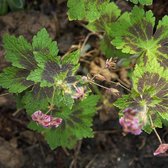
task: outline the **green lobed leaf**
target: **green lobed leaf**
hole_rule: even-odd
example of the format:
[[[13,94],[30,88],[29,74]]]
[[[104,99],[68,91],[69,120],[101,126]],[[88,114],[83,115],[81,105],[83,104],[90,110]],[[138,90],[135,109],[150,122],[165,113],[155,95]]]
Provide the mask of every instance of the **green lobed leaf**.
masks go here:
[[[127,57],[130,55],[128,54],[122,53],[121,50],[117,50],[111,43],[111,41],[113,38],[110,34],[111,27],[116,21],[120,15],[121,14],[121,10],[118,7],[114,2],[110,2],[108,1],[103,3],[99,6],[100,10],[100,17],[95,20],[96,21],[90,22],[88,23],[87,28],[92,31],[95,32],[102,32],[104,33],[103,37],[100,41],[100,48],[102,52],[107,58],[114,57]]]
[[[121,49],[124,53],[134,54],[138,54],[144,57],[144,63],[146,63],[147,58],[150,57],[156,57],[159,62],[162,66],[167,67],[168,63],[168,51],[166,43],[167,41],[167,35],[168,33],[166,24],[168,19],[167,17],[164,18],[160,21],[158,26],[155,32],[154,33],[155,19],[151,11],[146,12],[141,8],[135,6],[132,11],[131,13],[124,13],[115,24],[112,25],[111,30],[111,35],[115,36],[113,41],[112,39],[112,43],[117,49]]]
[[[42,29],[42,30],[38,32],[36,36],[34,36],[33,41],[33,46],[35,58],[38,64],[38,65],[34,71],[31,71],[30,75],[27,78],[27,80],[30,80],[40,84],[41,87],[50,87],[56,84],[56,82],[62,81],[63,82],[68,77],[72,76],[72,72],[75,73],[78,67],[77,65],[76,65],[79,60],[79,55],[80,57],[79,51],[75,51],[65,56],[63,60],[61,60],[61,58],[57,56],[58,52],[58,48],[55,41],[54,43],[45,29]]]
[[[73,0],[68,0],[67,7],[68,5],[68,12],[69,20],[84,20],[89,22],[89,29],[90,27],[93,31],[95,27],[97,29],[98,27],[104,30],[105,26],[113,21],[119,16],[121,11],[119,9],[115,3],[111,2],[110,1],[110,0],[101,1],[89,0],[79,0],[81,1]],[[100,23],[97,22],[101,21],[100,22]],[[102,24],[102,25],[100,24],[101,22]],[[98,25],[95,25],[96,24]]]

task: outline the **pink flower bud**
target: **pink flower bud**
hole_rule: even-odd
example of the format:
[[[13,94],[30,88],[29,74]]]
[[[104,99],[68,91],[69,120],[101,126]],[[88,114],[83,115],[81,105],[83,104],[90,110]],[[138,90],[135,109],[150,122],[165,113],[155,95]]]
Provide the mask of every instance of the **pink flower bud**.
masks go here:
[[[168,144],[160,144],[158,148],[157,148],[153,154],[154,154],[154,156],[162,154],[165,154],[166,151],[168,151]]]

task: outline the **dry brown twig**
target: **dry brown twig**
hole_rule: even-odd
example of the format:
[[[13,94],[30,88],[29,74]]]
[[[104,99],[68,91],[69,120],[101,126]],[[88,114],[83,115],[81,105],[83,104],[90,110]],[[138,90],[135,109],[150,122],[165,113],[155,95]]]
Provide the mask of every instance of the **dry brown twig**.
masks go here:
[[[74,156],[72,161],[69,167],[70,168],[77,168],[77,162],[79,153],[81,148],[82,142],[83,141],[79,141],[75,150]]]

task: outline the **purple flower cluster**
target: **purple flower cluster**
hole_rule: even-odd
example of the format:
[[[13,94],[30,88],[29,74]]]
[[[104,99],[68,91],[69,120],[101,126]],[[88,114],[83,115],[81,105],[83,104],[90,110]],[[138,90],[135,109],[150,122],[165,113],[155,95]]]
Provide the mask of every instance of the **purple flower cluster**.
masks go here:
[[[62,119],[60,118],[53,117],[50,115],[48,115],[41,112],[43,111],[37,111],[33,113],[31,117],[32,117],[32,121],[33,120],[39,124],[45,127],[55,127],[55,128],[59,126],[62,122]]]
[[[128,108],[124,110],[124,116],[120,118],[119,122],[120,124],[123,128],[124,133],[131,133],[135,135],[137,135],[141,134],[142,130],[141,131],[142,127],[142,124],[141,124],[139,119],[137,115],[138,114],[138,110],[136,109],[130,108]]]

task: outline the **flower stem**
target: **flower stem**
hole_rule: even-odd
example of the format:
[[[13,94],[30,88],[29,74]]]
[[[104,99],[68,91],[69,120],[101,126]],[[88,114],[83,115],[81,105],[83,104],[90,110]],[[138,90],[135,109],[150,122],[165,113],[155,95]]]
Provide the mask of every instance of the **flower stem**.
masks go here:
[[[54,85],[54,90],[53,91],[51,103],[49,107],[49,110],[45,113],[47,114],[54,109],[54,104],[53,103],[55,95],[55,91],[56,89]]]
[[[106,82],[111,83],[117,85],[121,87],[129,92],[131,92],[131,90],[119,82],[109,81],[106,80]],[[92,81],[94,79],[96,79],[94,78],[98,76],[96,75],[99,75],[101,71],[99,72],[92,77],[91,80]],[[105,69],[107,68],[102,68]],[[118,80],[119,80],[119,79],[118,78]]]
[[[94,82],[90,80],[89,79],[89,83],[91,83],[98,86],[107,90],[110,90],[110,88],[104,86]]]
[[[151,115],[149,115],[149,117],[151,124],[152,127],[160,143],[161,145],[162,143],[162,141],[158,133],[155,128],[154,123],[153,123]]]
[[[110,81],[109,82],[114,84],[117,85],[118,85],[129,92],[130,92],[132,91],[125,86],[119,82],[115,83],[117,82]],[[107,82],[108,82],[108,81],[107,80]]]

